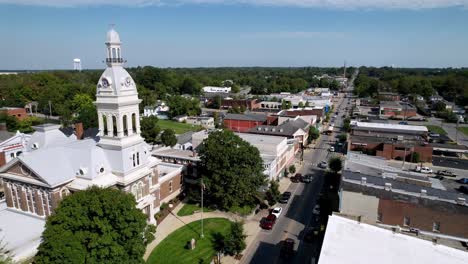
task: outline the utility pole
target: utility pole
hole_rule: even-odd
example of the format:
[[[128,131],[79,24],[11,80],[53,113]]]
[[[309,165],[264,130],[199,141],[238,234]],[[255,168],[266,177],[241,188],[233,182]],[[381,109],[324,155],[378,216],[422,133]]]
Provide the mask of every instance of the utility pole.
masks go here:
[[[204,234],[203,217],[203,210],[204,212],[203,205],[203,196],[204,190],[203,177],[201,180],[201,238],[204,238]]]

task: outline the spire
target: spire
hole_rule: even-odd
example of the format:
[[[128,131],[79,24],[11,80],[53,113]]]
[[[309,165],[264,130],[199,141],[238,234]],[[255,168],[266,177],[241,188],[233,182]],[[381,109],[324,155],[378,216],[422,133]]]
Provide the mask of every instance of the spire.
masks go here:
[[[109,68],[115,65],[121,65],[123,62],[121,51],[121,43],[119,35],[115,30],[113,25],[112,23],[111,28],[107,33],[105,45],[106,44],[107,47],[107,55],[106,62]]]

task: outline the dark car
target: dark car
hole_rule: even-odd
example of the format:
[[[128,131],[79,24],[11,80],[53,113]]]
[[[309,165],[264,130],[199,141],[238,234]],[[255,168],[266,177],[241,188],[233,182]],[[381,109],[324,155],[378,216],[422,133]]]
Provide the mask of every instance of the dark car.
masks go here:
[[[463,193],[466,194],[468,194],[468,187],[466,186],[460,186],[458,190]]]
[[[457,182],[464,184],[468,184],[468,178],[461,178],[463,179],[459,179]]]
[[[302,174],[300,173],[296,173],[295,176],[291,177],[291,181],[294,182],[298,182],[302,181]]]
[[[456,176],[453,172],[446,170],[438,170],[436,174],[441,176],[456,177]]]
[[[312,175],[306,175],[302,178],[302,182],[307,183],[313,182],[312,181]]]
[[[404,121],[402,121],[397,124],[404,125],[408,125],[408,122]]]
[[[272,229],[276,221],[276,216],[272,214],[270,214],[265,218],[263,219],[260,225],[262,229],[270,230]]]
[[[293,239],[289,238],[288,238],[283,241],[282,240],[282,244],[280,253],[281,257],[285,257],[286,258],[291,257],[294,253],[294,248],[295,242]]]
[[[280,203],[287,203],[289,200],[291,196],[291,192],[284,192],[279,200]]]

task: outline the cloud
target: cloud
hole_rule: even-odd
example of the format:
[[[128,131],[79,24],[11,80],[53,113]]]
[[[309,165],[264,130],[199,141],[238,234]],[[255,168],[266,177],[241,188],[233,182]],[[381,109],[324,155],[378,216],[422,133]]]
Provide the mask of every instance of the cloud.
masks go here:
[[[39,6],[68,7],[91,6],[104,6],[108,5],[134,7],[150,6],[173,5],[196,4],[235,4],[265,6],[281,6],[311,8],[318,7],[341,9],[428,9],[454,7],[468,7],[468,0],[0,0],[0,4],[32,5]]]

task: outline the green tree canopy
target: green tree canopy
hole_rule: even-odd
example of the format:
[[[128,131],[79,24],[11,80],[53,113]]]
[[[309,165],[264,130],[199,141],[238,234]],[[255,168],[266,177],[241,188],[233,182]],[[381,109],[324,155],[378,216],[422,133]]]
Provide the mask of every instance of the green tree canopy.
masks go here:
[[[47,220],[45,230],[42,235],[42,240],[35,258],[34,263],[144,263],[143,258],[147,244],[153,240],[155,228],[146,224],[146,216],[136,206],[135,198],[131,194],[125,193],[117,189],[93,187],[87,190],[77,192],[63,199],[54,213]]]
[[[175,135],[175,133],[173,129],[166,129],[162,132],[161,137],[161,142],[166,146],[174,147],[177,143],[177,139]]]
[[[73,120],[76,122],[82,122],[85,128],[92,128],[98,126],[97,117],[97,112],[96,107],[93,101],[93,98],[87,94],[76,94],[71,102],[71,111],[78,116]]]
[[[157,142],[158,136],[160,132],[160,129],[157,123],[159,119],[155,116],[150,116],[148,117],[143,117],[141,120],[140,126],[141,130],[141,135],[145,140],[148,143],[153,143]]]
[[[277,181],[273,180],[271,182],[270,180],[270,185],[268,190],[266,193],[266,197],[270,206],[272,206],[277,203],[279,199],[281,194],[279,190],[279,185]]]
[[[211,132],[207,139],[204,140],[199,151],[201,161],[199,167],[206,188],[206,192],[208,200],[222,209],[227,210],[233,206],[254,205],[258,188],[264,184],[265,180],[263,173],[263,162],[260,156],[258,149],[228,130],[219,131]]]
[[[307,139],[309,144],[313,141],[318,139],[320,135],[320,133],[318,129],[314,127],[310,127],[309,131],[308,132],[308,139]]]
[[[232,222],[231,225],[230,231],[226,238],[224,242],[224,252],[230,255],[235,255],[239,254],[246,248],[246,244],[245,240],[247,236],[244,233],[243,223],[241,222]]]
[[[339,157],[336,156],[329,159],[329,166],[330,170],[336,174],[341,170],[343,165],[340,157]]]

